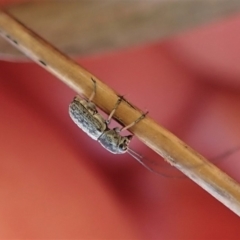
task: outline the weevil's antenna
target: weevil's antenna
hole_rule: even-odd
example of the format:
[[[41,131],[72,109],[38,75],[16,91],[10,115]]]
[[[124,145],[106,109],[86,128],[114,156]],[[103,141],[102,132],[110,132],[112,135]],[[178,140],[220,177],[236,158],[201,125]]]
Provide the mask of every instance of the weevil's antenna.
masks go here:
[[[240,150],[240,146],[236,146],[238,147],[235,147],[231,149],[228,150],[222,154],[219,155],[209,160],[212,161],[210,162],[216,163],[231,156]]]
[[[160,166],[158,161],[156,161],[153,159],[151,160],[140,154],[134,151],[133,149],[129,148],[128,149],[128,154],[130,155],[140,163],[146,168],[150,171],[160,175],[163,177],[167,178],[176,179],[186,180],[187,179],[185,175],[182,175],[183,174],[179,171],[178,171],[181,175],[171,175],[163,172],[165,168],[166,169],[170,169],[172,166],[169,165],[165,166]],[[240,146],[238,146],[223,152],[225,153],[220,154],[217,156],[209,160],[213,163],[216,163],[220,161],[224,160],[231,156],[240,150]],[[197,168],[203,166],[203,164],[199,164],[194,166],[189,166],[189,169],[193,168]]]
[[[143,156],[139,154],[130,148],[129,147],[127,153],[135,159],[147,169],[150,171],[159,175],[166,178],[177,179],[187,179],[184,175],[180,176],[174,176],[168,175],[164,173],[159,171],[159,168],[161,168],[158,164],[158,163],[153,160],[150,160]],[[152,166],[152,167],[150,166],[151,164]]]
[[[143,156],[142,156],[133,150],[129,148],[128,149],[127,153],[130,155],[140,163],[146,168],[150,171],[153,172],[155,171],[150,167],[148,165],[144,164],[142,160]]]

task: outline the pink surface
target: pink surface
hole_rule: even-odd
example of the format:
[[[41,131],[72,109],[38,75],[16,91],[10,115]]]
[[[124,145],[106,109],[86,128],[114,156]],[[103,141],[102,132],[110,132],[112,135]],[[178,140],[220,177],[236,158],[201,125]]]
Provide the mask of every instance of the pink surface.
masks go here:
[[[0,66],[0,101],[1,105],[0,124],[0,239],[12,238],[31,239],[41,238],[110,239],[239,239],[240,230],[238,217],[190,180],[179,180],[161,177],[147,171],[128,156],[115,156],[106,152],[95,142],[90,139],[73,124],[68,116],[68,105],[75,93],[34,63],[11,63],[1,61]],[[240,73],[239,66],[240,58],[239,35],[240,15],[230,19],[162,42],[109,54],[79,59],[79,63],[138,106],[143,109],[147,108],[150,112],[150,116],[202,153],[209,157],[215,156],[231,148],[239,145]],[[235,154],[226,160],[218,165],[239,182],[239,154]],[[135,141],[134,148],[148,156],[150,151]]]

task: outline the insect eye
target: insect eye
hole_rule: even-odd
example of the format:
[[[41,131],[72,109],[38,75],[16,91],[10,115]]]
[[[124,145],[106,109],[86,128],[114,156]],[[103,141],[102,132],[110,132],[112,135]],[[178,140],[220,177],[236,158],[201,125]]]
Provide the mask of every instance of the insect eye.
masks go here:
[[[119,144],[119,148],[124,151],[127,149],[127,144],[126,146],[125,142]]]

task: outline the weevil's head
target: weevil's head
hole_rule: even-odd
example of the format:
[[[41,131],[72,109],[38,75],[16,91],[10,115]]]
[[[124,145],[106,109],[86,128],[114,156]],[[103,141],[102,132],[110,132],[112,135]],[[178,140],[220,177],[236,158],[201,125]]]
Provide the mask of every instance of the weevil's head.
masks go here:
[[[133,136],[131,135],[127,135],[129,136],[122,136],[119,141],[118,147],[119,151],[119,153],[123,153],[127,152],[128,148],[128,147]]]
[[[133,136],[132,135],[126,136],[121,136],[119,133],[119,129],[117,128],[113,129],[109,129],[104,132],[98,139],[99,143],[106,149],[114,154],[122,154],[128,151],[128,146]]]

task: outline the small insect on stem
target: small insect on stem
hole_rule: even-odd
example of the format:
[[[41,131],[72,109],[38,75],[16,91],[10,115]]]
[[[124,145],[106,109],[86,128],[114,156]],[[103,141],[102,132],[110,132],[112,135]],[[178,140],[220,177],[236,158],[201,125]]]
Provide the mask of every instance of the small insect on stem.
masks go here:
[[[96,81],[92,78],[93,84],[93,91],[88,99],[84,99],[77,96],[72,101],[69,106],[69,113],[71,118],[77,125],[80,128],[86,133],[93,139],[97,141],[107,150],[114,154],[122,154],[127,152],[130,155],[150,171],[155,172],[165,177],[176,178],[182,178],[182,176],[172,176],[167,173],[162,172],[161,166],[159,166],[158,161],[153,161],[149,159],[144,157],[133,150],[129,146],[133,135],[121,136],[120,133],[125,130],[129,129],[140,121],[145,118],[147,112],[143,114],[133,122],[126,126],[121,128],[116,128],[110,129],[109,125],[118,107],[121,103],[124,97],[119,97],[114,107],[110,113],[107,119],[104,119],[102,115],[98,113],[97,107],[92,101],[94,98],[96,93],[97,87]],[[201,167],[201,165],[197,166],[193,166],[193,168],[197,167]],[[240,149],[238,148],[233,150],[235,151]],[[227,157],[227,153],[223,156]],[[232,151],[229,152],[232,153]]]
[[[69,108],[69,112],[70,116],[75,123],[86,133],[93,139],[99,142],[103,147],[109,151],[114,154],[121,154],[126,153],[129,149],[128,147],[133,136],[134,135],[122,136],[120,135],[120,131],[121,132],[128,129],[137,123],[145,117],[147,113],[142,114],[140,117],[130,124],[122,128],[115,128],[111,129],[108,127],[115,112],[123,99],[121,96],[116,103],[107,120],[104,119],[103,116],[98,113],[96,106],[92,101],[96,93],[96,80],[92,79],[94,86],[93,92],[92,93],[88,100],[83,99],[78,96],[76,96],[70,104]]]

